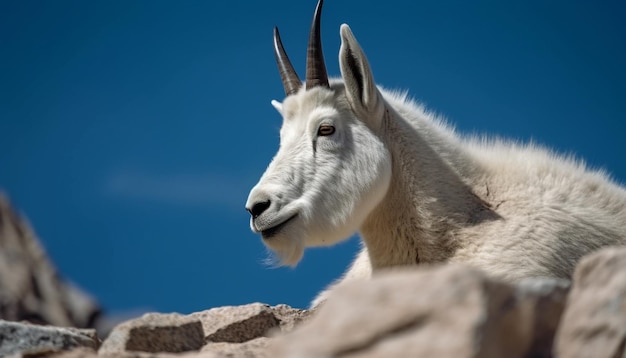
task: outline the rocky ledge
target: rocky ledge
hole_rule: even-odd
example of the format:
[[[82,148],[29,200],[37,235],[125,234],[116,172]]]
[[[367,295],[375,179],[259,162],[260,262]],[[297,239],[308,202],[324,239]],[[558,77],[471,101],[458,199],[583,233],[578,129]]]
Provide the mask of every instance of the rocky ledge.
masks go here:
[[[584,258],[576,269],[572,286],[567,281],[545,278],[528,279],[517,284],[508,284],[490,278],[480,271],[460,265],[449,265],[392,271],[381,274],[370,281],[354,283],[338,289],[317,312],[295,309],[284,305],[272,306],[256,303],[241,306],[221,307],[186,315],[153,313],[119,324],[101,344],[94,330],[77,330],[4,321],[0,322],[0,354],[18,357],[387,357],[620,357],[625,355],[626,331],[626,248],[607,248]]]

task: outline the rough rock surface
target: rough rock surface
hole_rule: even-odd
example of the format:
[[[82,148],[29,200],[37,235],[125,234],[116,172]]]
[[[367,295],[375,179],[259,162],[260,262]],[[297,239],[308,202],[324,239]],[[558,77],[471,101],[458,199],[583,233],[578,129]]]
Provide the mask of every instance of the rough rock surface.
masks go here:
[[[34,358],[47,357],[82,358],[107,357],[139,358],[156,357],[160,358],[173,357],[206,358],[249,357],[256,358],[271,357],[267,352],[267,348],[273,338],[271,336],[288,332],[308,317],[310,311],[295,309],[285,305],[271,306],[257,303],[247,305],[220,307],[188,315],[151,313],[118,325],[111,333],[97,352],[94,345],[82,344],[86,347],[61,352],[57,346],[51,347],[45,344],[51,339],[45,339],[43,346],[33,340],[25,339],[33,333],[20,331],[12,333],[12,340],[26,344],[19,349],[6,346],[0,335],[0,347],[6,353],[18,353],[14,357]],[[54,332],[69,332],[67,328],[27,326]],[[70,349],[82,345],[65,345],[61,350]],[[16,326],[22,324],[10,322]],[[77,332],[83,334],[84,329]]]
[[[210,353],[230,354],[234,356],[251,356],[260,357],[268,342],[266,338],[274,332],[285,332],[291,330],[300,321],[306,318],[308,311],[294,309],[284,305],[273,307],[259,303],[247,304],[249,305],[220,307],[188,315],[151,313],[121,324],[114,328],[99,350],[99,354],[118,354],[128,352],[146,352],[153,353],[162,352],[175,353],[200,351]]]
[[[0,320],[0,356],[4,356],[17,353],[42,354],[42,352],[55,352],[68,350],[79,347],[86,347],[95,350],[99,347],[99,342],[95,330],[91,329],[64,328],[58,327],[44,326]]]
[[[554,279],[526,281],[518,286],[509,285],[487,278],[482,272],[463,266],[449,265],[430,269],[394,271],[379,275],[367,283],[356,283],[338,289],[309,322],[290,334],[280,338],[276,343],[273,354],[279,357],[505,357],[546,356],[550,354],[552,341],[565,301],[568,284]]]
[[[0,319],[12,321],[20,321],[24,320],[34,323],[78,327],[82,328],[93,327],[100,314],[100,309],[93,299],[71,284],[61,279],[30,227],[11,207],[7,198],[0,192]]]
[[[607,248],[586,257],[580,262],[575,271],[572,291],[569,297],[565,312],[557,336],[555,347],[555,355],[559,357],[626,357],[626,248]]]

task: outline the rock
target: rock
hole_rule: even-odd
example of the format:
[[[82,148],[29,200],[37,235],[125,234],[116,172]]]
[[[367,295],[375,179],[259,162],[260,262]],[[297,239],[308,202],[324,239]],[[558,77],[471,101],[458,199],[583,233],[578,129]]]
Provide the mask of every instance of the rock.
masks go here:
[[[0,320],[0,356],[5,356],[11,354],[37,354],[41,355],[45,352],[54,352],[68,350],[78,347],[86,347],[93,351],[98,348],[99,342],[94,329],[77,329],[43,326]]]
[[[515,286],[515,290],[516,300],[522,304],[529,306],[527,309],[531,311],[530,318],[533,321],[531,329],[533,333],[532,343],[528,351],[531,352],[533,357],[550,357],[555,336],[565,307],[570,286],[570,282],[566,280],[551,278],[529,278],[522,281]]]
[[[569,297],[562,321],[557,334],[555,345],[555,355],[559,357],[625,357],[626,349],[626,248],[611,247],[600,250],[583,258],[580,262],[575,271],[572,291]]]
[[[193,318],[199,319],[202,323],[206,342],[212,342],[243,343],[259,337],[265,336],[271,329],[279,327],[280,322],[269,305],[257,303],[240,306],[228,306],[216,308],[190,315]]]
[[[552,338],[565,302],[568,283],[556,280],[536,280],[523,282],[518,286],[508,285],[488,278],[479,271],[461,265],[447,265],[442,267],[404,270],[382,273],[368,282],[355,282],[338,289],[310,320],[289,334],[278,338],[272,348],[272,356],[281,357],[501,357],[549,356]]]
[[[61,278],[47,256],[31,228],[11,207],[7,198],[0,193],[0,319],[12,321],[28,321],[34,323],[85,328],[94,326],[96,321],[100,315],[100,309],[94,300],[76,287]]]
[[[222,357],[238,357],[261,358],[268,358],[273,357],[267,353],[267,349],[271,342],[271,338],[263,337],[259,337],[243,343],[228,343],[224,342],[218,343],[208,343],[201,351],[205,353],[212,353]]]
[[[192,319],[187,316],[174,313],[170,314],[148,313],[139,318],[131,320],[116,326],[103,343],[99,351],[102,354],[109,354],[122,353],[128,351],[153,352],[168,352],[175,353],[200,350],[204,344],[204,335],[201,321]]]
[[[274,330],[279,332],[291,330],[293,326],[307,317],[307,311],[295,309],[285,305],[273,307],[259,303],[240,306],[226,306],[195,313],[189,315],[152,313],[126,322],[115,327],[98,352],[101,355],[113,355],[132,352],[163,352],[174,353],[202,351],[207,354],[220,354],[229,356],[262,357],[267,343],[266,337]]]
[[[310,318],[312,314],[311,310],[293,308],[284,304],[280,304],[272,307],[273,312],[280,323],[280,331],[284,333],[292,331],[296,327],[302,323]]]

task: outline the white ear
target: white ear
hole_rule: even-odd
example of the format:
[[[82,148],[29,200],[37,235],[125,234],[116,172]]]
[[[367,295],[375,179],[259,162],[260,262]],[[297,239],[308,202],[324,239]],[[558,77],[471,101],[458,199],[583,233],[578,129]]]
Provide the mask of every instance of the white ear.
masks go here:
[[[282,115],[283,114],[282,107],[283,109],[282,103],[276,100],[272,100],[271,103],[274,108]]]
[[[367,58],[351,31],[348,25],[344,24],[340,27],[341,42],[341,46],[339,55],[340,65],[342,75],[346,89],[346,94],[354,110],[362,113],[371,115],[379,112],[381,108],[379,94],[374,81]]]

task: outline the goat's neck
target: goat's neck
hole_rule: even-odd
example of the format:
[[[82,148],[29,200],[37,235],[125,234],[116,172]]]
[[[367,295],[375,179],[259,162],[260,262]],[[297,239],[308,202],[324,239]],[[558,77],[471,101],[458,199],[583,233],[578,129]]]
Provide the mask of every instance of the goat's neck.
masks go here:
[[[462,227],[484,219],[485,211],[489,211],[486,203],[476,196],[468,183],[475,183],[478,167],[473,165],[470,158],[466,158],[458,143],[447,138],[441,133],[437,138],[437,130],[429,131],[428,139],[391,108],[385,111],[384,126],[382,136],[392,156],[392,179],[386,196],[376,208],[371,212],[361,228],[360,233],[368,249],[373,269],[424,262],[435,262],[444,261],[450,257],[461,243],[456,242],[454,232]],[[435,125],[425,121],[424,126]]]

